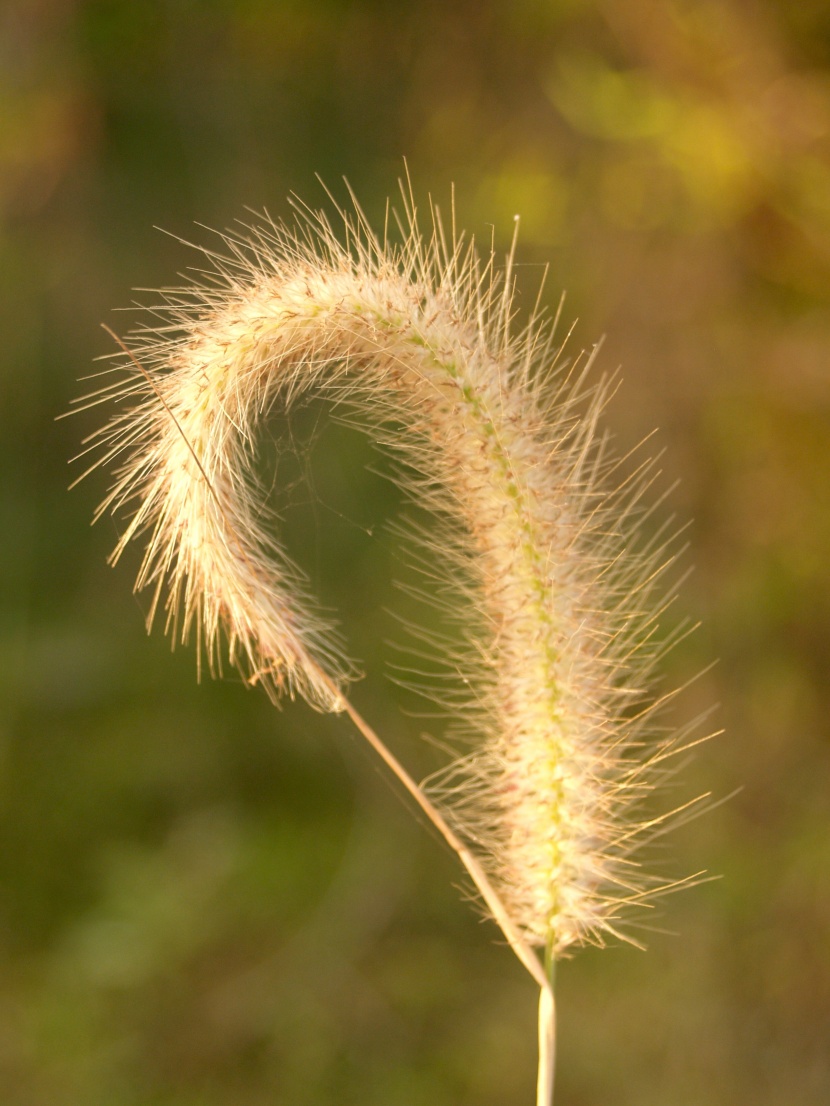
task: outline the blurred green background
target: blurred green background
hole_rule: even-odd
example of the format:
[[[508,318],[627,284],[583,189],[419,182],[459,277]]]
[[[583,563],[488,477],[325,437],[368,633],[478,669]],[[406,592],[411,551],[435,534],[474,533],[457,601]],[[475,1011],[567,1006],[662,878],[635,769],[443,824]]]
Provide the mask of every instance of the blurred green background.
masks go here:
[[[114,571],[105,566],[117,524],[87,525],[106,483],[99,473],[68,495],[68,458],[101,419],[95,412],[57,423],[96,357],[112,349],[98,322],[126,330],[132,287],[170,285],[195,257],[152,225],[201,242],[254,207],[287,217],[290,190],[315,206],[326,202],[316,172],[343,197],[343,174],[376,219],[408,159],[418,195],[447,203],[455,181],[460,224],[502,249],[520,212],[520,309],[531,307],[546,262],[550,308],[567,288],[566,318],[579,317],[574,349],[607,334],[601,365],[625,377],[605,419],[623,453],[656,427],[668,512],[692,521],[679,571],[696,566],[666,622],[703,621],[665,663],[667,687],[719,660],[675,705],[678,725],[720,702],[709,726],[726,728],[678,776],[678,796],[738,794],[667,841],[675,872],[709,869],[723,879],[664,900],[645,954],[624,947],[580,954],[559,971],[561,1106],[825,1106],[830,1100],[830,588],[830,11],[824,2],[621,0],[404,1],[170,0],[7,0],[0,9],[0,912],[0,1101],[9,1106],[343,1106],[492,1106],[532,1102],[535,1076],[534,989],[494,931],[461,901],[454,858],[414,819],[343,722],[292,704],[281,712],[237,680],[196,686],[193,652],[143,634],[147,599],[130,594],[137,551]],[[364,469],[372,450],[313,406],[281,439],[310,436],[310,461],[286,459],[284,508],[294,544],[368,674],[354,698],[417,775],[433,766],[423,721],[383,673],[400,565],[385,523],[398,507],[394,488]]]

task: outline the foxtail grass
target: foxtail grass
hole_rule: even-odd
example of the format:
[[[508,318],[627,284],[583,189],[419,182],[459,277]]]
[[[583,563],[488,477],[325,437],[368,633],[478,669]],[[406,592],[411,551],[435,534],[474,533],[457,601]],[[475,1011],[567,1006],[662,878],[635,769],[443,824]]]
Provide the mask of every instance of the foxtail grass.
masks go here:
[[[670,597],[671,536],[650,525],[651,539],[643,537],[653,467],[613,459],[598,425],[612,384],[593,378],[592,355],[566,364],[556,328],[535,311],[522,327],[515,326],[514,247],[502,266],[493,254],[484,257],[431,209],[424,234],[411,192],[405,190],[395,235],[374,233],[358,206],[338,213],[339,225],[298,203],[291,227],[265,217],[239,234],[222,234],[217,249],[201,248],[203,274],[181,288],[163,290],[148,309],[147,324],[128,334],[85,405],[105,405],[110,420],[86,441],[86,452],[112,473],[112,484],[95,517],[112,512],[127,520],[112,562],[137,538],[146,547],[136,586],[150,592],[148,626],[161,617],[175,639],[195,639],[199,667],[218,675],[228,661],[272,696],[301,695],[318,709],[347,714],[458,855],[488,911],[540,988],[538,1106],[552,1102],[555,1030],[553,976],[555,962],[583,944],[633,939],[628,923],[657,895],[678,884],[650,874],[636,854],[670,816],[649,814],[649,795],[687,736],[661,732],[652,674],[667,644],[657,625]],[[446,572],[467,645],[447,660],[465,690],[447,709],[459,752],[444,769],[419,785],[346,697],[352,670],[337,630],[315,605],[303,572],[286,555],[253,464],[258,424],[275,405],[288,407],[307,393],[323,396],[403,463],[407,493],[435,522],[419,539]]]

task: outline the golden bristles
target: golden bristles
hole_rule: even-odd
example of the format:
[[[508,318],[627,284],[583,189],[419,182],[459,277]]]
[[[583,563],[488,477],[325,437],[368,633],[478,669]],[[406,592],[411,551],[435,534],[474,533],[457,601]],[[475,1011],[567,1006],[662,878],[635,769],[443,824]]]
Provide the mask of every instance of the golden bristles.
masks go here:
[[[501,270],[454,231],[447,237],[433,211],[429,235],[422,238],[411,197],[405,194],[399,245],[375,236],[356,205],[337,235],[325,216],[301,207],[293,228],[265,218],[239,236],[223,234],[221,252],[202,250],[211,273],[185,287],[163,292],[145,327],[132,332],[101,390],[85,400],[113,408],[109,423],[86,443],[116,475],[99,512],[126,512],[129,520],[112,559],[140,534],[147,544],[137,586],[152,589],[151,620],[162,603],[169,631],[184,640],[194,632],[211,671],[220,671],[222,654],[272,693],[302,694],[320,709],[342,710],[349,667],[332,626],[315,610],[302,574],[285,556],[252,469],[257,422],[276,403],[287,405],[311,390],[361,418],[374,439],[406,462],[411,494],[437,521],[426,540],[465,595],[468,650],[451,661],[470,693],[451,713],[476,740],[427,786],[429,796],[486,872],[525,942],[543,947],[550,959],[585,941],[602,942],[626,908],[666,889],[631,857],[661,821],[643,813],[643,802],[681,740],[658,734],[648,696],[654,664],[663,649],[655,629],[667,595],[661,580],[670,557],[664,533],[647,542],[638,536],[651,469],[647,463],[622,482],[595,429],[608,385],[585,386],[586,365],[558,369],[554,330],[535,317],[515,334],[512,252]]]

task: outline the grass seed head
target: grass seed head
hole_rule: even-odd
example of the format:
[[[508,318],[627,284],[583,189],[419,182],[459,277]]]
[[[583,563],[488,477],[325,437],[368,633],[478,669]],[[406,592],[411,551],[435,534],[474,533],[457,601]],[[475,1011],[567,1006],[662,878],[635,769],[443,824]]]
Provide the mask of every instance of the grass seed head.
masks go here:
[[[504,272],[457,236],[448,241],[437,218],[423,238],[411,200],[404,198],[402,245],[377,239],[360,213],[342,214],[345,234],[337,235],[325,217],[301,207],[293,229],[264,219],[241,236],[223,235],[221,251],[203,250],[211,272],[183,288],[163,291],[90,402],[107,404],[111,419],[87,444],[113,473],[111,489],[98,511],[125,514],[129,520],[112,558],[141,535],[147,546],[136,586],[151,590],[150,623],[161,608],[172,635],[198,638],[198,652],[212,672],[221,671],[223,655],[273,694],[300,694],[321,709],[340,709],[350,667],[333,626],[316,611],[302,573],[283,552],[251,465],[258,421],[276,403],[287,405],[311,390],[361,415],[374,438],[405,461],[412,496],[437,518],[427,539],[433,561],[446,562],[474,600],[464,605],[469,649],[453,660],[470,692],[451,712],[476,739],[428,784],[428,792],[494,881],[516,927],[550,956],[617,932],[618,917],[663,887],[643,873],[632,854],[658,823],[641,808],[676,741],[656,738],[649,696],[652,670],[661,650],[655,624],[665,600],[666,543],[638,538],[649,465],[623,481],[596,428],[608,383],[586,384],[587,365],[558,370],[553,330],[535,318],[514,334],[511,261]]]

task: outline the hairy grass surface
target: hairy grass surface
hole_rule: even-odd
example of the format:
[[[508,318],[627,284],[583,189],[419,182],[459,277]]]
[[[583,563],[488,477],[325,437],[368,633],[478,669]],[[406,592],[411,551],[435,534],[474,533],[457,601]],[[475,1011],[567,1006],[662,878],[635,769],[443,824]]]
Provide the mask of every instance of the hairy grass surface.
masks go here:
[[[320,710],[347,711],[458,852],[495,919],[542,986],[540,1102],[550,1098],[554,1007],[549,983],[555,960],[574,946],[625,935],[619,920],[676,884],[647,871],[635,855],[642,844],[661,832],[665,817],[643,813],[645,801],[688,736],[661,733],[651,686],[652,669],[666,647],[657,627],[669,593],[664,581],[672,540],[661,530],[647,543],[637,537],[653,467],[646,461],[623,480],[598,426],[609,383],[591,381],[591,361],[566,363],[553,328],[534,315],[524,327],[514,328],[513,252],[501,268],[492,254],[483,260],[454,228],[447,236],[435,210],[424,238],[411,194],[405,191],[400,244],[374,234],[356,204],[337,234],[325,216],[301,207],[294,228],[264,219],[239,236],[222,235],[220,250],[201,249],[209,270],[186,287],[163,290],[86,403],[116,406],[108,422],[87,445],[115,475],[101,508],[129,518],[112,560],[139,536],[147,543],[136,587],[152,589],[150,624],[162,607],[169,633],[184,640],[195,635],[200,665],[221,673],[224,656],[273,696],[301,694]],[[464,632],[442,660],[464,691],[443,704],[456,753],[444,768],[419,788],[349,703],[344,693],[353,670],[332,623],[315,608],[302,570],[288,559],[255,469],[257,423],[277,404],[289,409],[311,392],[325,396],[339,417],[359,423],[395,459],[404,491],[433,521],[410,538],[429,575],[423,589]],[[415,633],[431,658],[445,644],[430,632]]]

